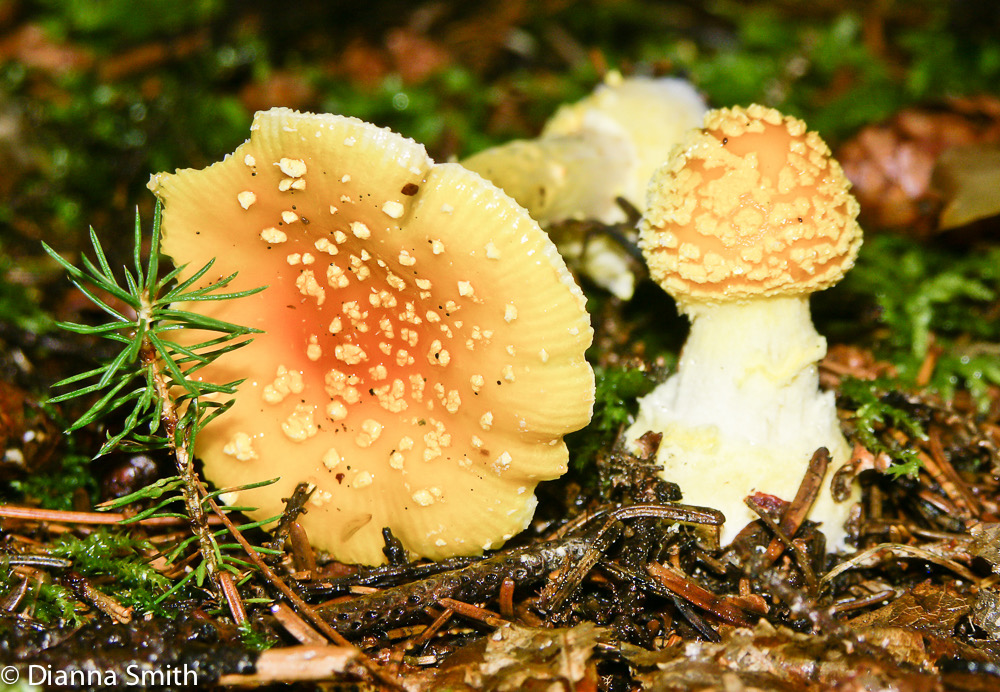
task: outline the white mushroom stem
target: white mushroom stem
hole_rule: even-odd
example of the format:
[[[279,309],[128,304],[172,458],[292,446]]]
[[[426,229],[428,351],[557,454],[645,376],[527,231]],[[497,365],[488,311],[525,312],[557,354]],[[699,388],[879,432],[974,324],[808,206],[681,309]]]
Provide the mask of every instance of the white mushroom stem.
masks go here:
[[[726,515],[721,541],[726,545],[755,515],[745,504],[745,496],[759,491],[792,501],[815,450],[823,445],[831,452],[831,470],[849,460],[850,448],[839,428],[833,393],[819,391],[817,363],[826,353],[826,341],[811,324],[808,295],[792,295],[718,304],[693,302],[682,306],[691,321],[691,331],[680,358],[677,373],[641,400],[637,419],[627,434],[631,442],[650,429],[664,433],[658,454],[665,478],[680,485],[686,503],[715,507]],[[808,518],[821,523],[831,547],[842,548],[851,502],[834,503],[828,474]]]

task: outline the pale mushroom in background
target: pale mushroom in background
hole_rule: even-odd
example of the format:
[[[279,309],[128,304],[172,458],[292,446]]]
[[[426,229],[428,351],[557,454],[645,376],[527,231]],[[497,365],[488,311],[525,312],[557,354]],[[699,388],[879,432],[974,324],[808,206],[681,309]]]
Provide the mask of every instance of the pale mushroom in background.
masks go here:
[[[593,338],[584,298],[550,240],[524,210],[495,186],[456,164],[434,164],[419,143],[353,118],[275,109],[255,115],[250,139],[222,161],[207,168],[153,176],[149,186],[163,202],[163,250],[178,265],[199,267],[213,257],[217,277],[238,271],[230,290],[268,285],[262,293],[236,301],[202,302],[181,307],[263,330],[252,343],[198,371],[207,380],[223,382],[244,378],[231,410],[209,423],[197,438],[196,454],[203,460],[205,475],[218,487],[232,487],[280,476],[279,483],[226,498],[255,508],[254,519],[277,515],[299,482],[316,486],[301,521],[314,545],[344,562],[383,563],[383,527],[388,527],[412,555],[437,559],[495,548],[525,527],[533,515],[536,483],[562,475],[569,457],[562,436],[587,424],[593,401],[593,373],[583,354]]]
[[[653,278],[673,297],[692,323],[675,374],[640,401],[639,414],[626,435],[632,442],[650,429],[664,434],[657,454],[665,478],[679,484],[686,503],[716,507],[727,516],[721,538],[725,545],[755,516],[744,503],[745,496],[758,491],[792,501],[814,451],[823,446],[830,451],[833,469],[848,461],[851,450],[839,427],[833,393],[818,390],[817,362],[826,354],[826,341],[814,329],[809,312],[809,294],[835,284],[854,263],[863,236],[855,218],[859,209],[841,169],[824,142],[801,121],[761,106],[709,111],[702,129],[691,131],[650,182],[648,207],[642,222],[640,243]],[[807,518],[819,522],[831,545],[842,549],[852,500],[836,503],[831,494],[830,473]]]
[[[609,225],[627,220],[616,198],[622,197],[641,212],[645,207],[645,192],[651,177],[683,134],[701,123],[707,105],[689,82],[675,78],[623,77],[614,71],[592,94],[577,103],[559,108],[537,139],[519,140],[485,150],[464,160],[462,164],[494,182],[526,208],[532,216],[544,226],[570,219],[593,219]],[[580,257],[584,271],[593,280],[624,300],[631,297],[635,281],[623,250],[605,238],[596,238],[585,248],[579,237],[566,242],[559,240],[559,250],[569,257]]]

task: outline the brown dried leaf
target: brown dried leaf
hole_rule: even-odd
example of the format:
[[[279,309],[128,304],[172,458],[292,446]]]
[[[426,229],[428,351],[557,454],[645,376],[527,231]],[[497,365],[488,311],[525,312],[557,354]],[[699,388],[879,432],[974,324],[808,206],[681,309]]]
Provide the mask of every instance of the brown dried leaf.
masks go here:
[[[847,625],[855,630],[873,628],[903,628],[932,634],[942,637],[952,636],[959,619],[968,614],[973,606],[973,598],[969,595],[960,593],[949,585],[943,586],[924,581],[888,605],[850,620]]]
[[[987,632],[990,637],[995,640],[1000,640],[1000,594],[994,589],[982,589],[977,597],[973,609],[972,620],[974,624]]]
[[[833,689],[846,690],[882,689],[938,690],[931,677],[899,665],[917,662],[911,657],[903,661],[894,658],[890,654],[903,652],[903,643],[910,645],[909,655],[918,644],[920,635],[914,640],[901,633],[899,637],[900,650],[878,658],[858,650],[854,645],[839,638],[799,633],[761,621],[754,629],[722,627],[722,641],[718,643],[694,642],[656,652],[643,651],[624,646],[622,653],[633,666],[641,669],[656,668],[636,676],[646,689],[679,691],[712,690],[752,690],[808,692]]]
[[[1000,195],[996,194],[1000,186],[1000,145],[972,145],[945,150],[938,158],[932,178],[934,187],[939,191],[944,202],[939,221],[939,228],[943,230],[963,226],[972,222],[1000,214]]]
[[[970,530],[973,539],[970,549],[971,555],[984,559],[991,565],[994,572],[1000,575],[1000,523],[993,523],[975,524]]]
[[[466,672],[466,683],[478,689],[502,690],[547,689],[554,684],[554,689],[575,689],[581,683],[595,674],[591,656],[595,646],[602,638],[603,630],[591,623],[584,623],[571,628],[548,629],[506,625],[499,628],[489,637],[482,661],[478,666],[470,666]]]

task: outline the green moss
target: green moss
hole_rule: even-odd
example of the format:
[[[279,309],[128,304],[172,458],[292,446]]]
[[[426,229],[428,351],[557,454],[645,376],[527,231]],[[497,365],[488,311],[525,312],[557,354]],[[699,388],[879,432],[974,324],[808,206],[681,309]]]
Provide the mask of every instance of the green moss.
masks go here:
[[[42,18],[51,30],[61,33],[84,34],[112,45],[142,40],[178,31],[208,20],[218,15],[225,5],[222,0],[189,0],[179,3],[174,0],[144,0],[140,7],[131,0],[41,0],[40,4],[48,11]]]
[[[915,448],[902,444],[893,436],[885,434],[888,430],[900,430],[907,439],[925,439],[925,434],[922,425],[913,415],[892,404],[892,384],[882,381],[871,381],[848,378],[842,382],[840,389],[841,404],[854,410],[852,422],[855,429],[855,436],[860,443],[875,456],[885,454],[894,462],[887,472],[894,476],[910,475],[914,478],[922,465]]]
[[[155,599],[169,589],[172,583],[148,563],[142,551],[151,554],[157,552],[147,541],[134,538],[124,531],[100,529],[82,538],[67,534],[61,537],[50,549],[50,555],[72,560],[74,571],[84,576],[100,579],[98,588],[112,596],[124,605],[134,607],[141,612],[155,612],[162,615],[168,614],[167,610],[154,604]]]
[[[22,479],[12,480],[9,484],[12,493],[21,501],[47,509],[64,510],[74,510],[73,500],[76,489],[84,489],[91,500],[96,502],[98,490],[97,480],[94,476],[89,457],[77,454],[68,453],[59,455],[58,460],[52,465],[34,472]]]
[[[83,624],[83,618],[77,611],[77,598],[67,587],[41,579],[30,579],[28,586],[28,590],[19,602],[21,608],[27,610],[32,617],[44,623],[59,622],[75,627]],[[6,558],[0,556],[0,595],[6,596],[21,586],[22,577],[11,570]]]
[[[261,627],[254,627],[253,621],[247,620],[238,625],[237,629],[240,640],[242,644],[251,650],[261,652],[280,644],[280,641],[275,634]]]
[[[929,386],[949,398],[957,388],[967,388],[984,408],[987,404],[986,391],[990,384],[1000,385],[1000,367],[997,357],[1000,346],[1000,320],[996,319],[997,302],[1000,291],[1000,247],[990,247],[976,253],[932,246],[893,236],[875,235],[868,239],[857,264],[843,282],[843,291],[863,297],[876,307],[876,329],[871,340],[878,356],[893,363],[898,369],[900,386],[913,386],[924,362],[932,348],[941,349]]]

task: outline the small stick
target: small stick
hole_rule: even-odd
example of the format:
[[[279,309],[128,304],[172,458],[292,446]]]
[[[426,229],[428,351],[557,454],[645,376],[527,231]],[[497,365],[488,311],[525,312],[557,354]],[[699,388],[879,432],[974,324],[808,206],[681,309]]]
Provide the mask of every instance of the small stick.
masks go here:
[[[836,603],[830,606],[830,611],[834,614],[842,613],[877,604],[894,596],[896,592],[892,589],[887,589],[882,591],[877,592],[866,597],[861,597],[848,602],[840,603]]]
[[[796,534],[818,493],[828,468],[830,460],[830,453],[825,447],[821,447],[813,454],[806,472],[800,484],[794,499],[785,511],[779,523],[780,531],[775,531],[775,537],[771,541],[764,555],[761,568],[765,568],[773,564],[782,551],[783,544],[791,547],[790,543],[780,538],[781,534],[790,538]],[[750,507],[760,515],[756,508]],[[766,523],[769,521],[761,515]]]
[[[786,547],[792,550],[796,558],[799,567],[812,593],[816,591],[818,585],[815,574],[802,547],[786,535],[779,524],[754,500],[753,496],[747,496],[745,502],[750,509],[756,513],[775,535],[777,540]],[[763,568],[756,565],[752,563],[754,571],[758,571]],[[767,559],[767,553],[765,553],[762,562]],[[764,566],[771,564],[767,562]]]
[[[71,573],[65,577],[64,581],[81,599],[89,602],[105,614],[122,624],[129,624],[132,620],[133,608],[124,606],[114,598],[102,592],[95,587],[84,577],[75,573]]]
[[[280,550],[293,525],[297,522],[299,515],[306,511],[305,505],[315,489],[314,485],[306,483],[298,483],[291,497],[285,500],[285,507],[277,524],[271,532],[271,539],[266,546],[272,549]]]
[[[309,572],[310,578],[314,578],[317,572],[317,566],[315,555],[305,530],[298,521],[290,523],[288,530],[288,536],[291,546],[293,564],[297,572]]]
[[[6,613],[13,614],[17,609],[21,601],[27,592],[28,588],[28,578],[22,578],[18,586],[3,597],[0,601],[0,610]]]
[[[272,614],[288,633],[303,645],[322,646],[327,645],[327,640],[318,632],[307,623],[286,603],[278,602],[271,606],[270,610]]]
[[[352,663],[359,659],[360,653],[356,648],[326,645],[318,646],[307,646],[306,645],[272,649],[262,652],[255,663],[255,673],[246,675],[242,674],[228,674],[220,677],[217,684],[223,686],[250,687],[278,683],[327,680],[349,672]]]
[[[430,626],[426,627],[412,642],[413,649],[419,651],[437,634],[451,618],[455,611],[449,608],[445,608],[435,619]]]
[[[226,571],[220,571],[217,578],[219,585],[223,595],[226,600],[234,621],[238,625],[242,625],[247,619],[246,611],[242,600],[230,573]]]
[[[505,620],[497,614],[489,610],[447,597],[438,599],[438,603],[442,606],[453,611],[458,614],[468,618],[480,621],[492,627],[498,627],[509,622]]]
[[[752,622],[748,620],[744,612],[715,594],[689,580],[685,575],[675,573],[673,569],[657,562],[650,562],[646,571],[671,593],[711,613],[722,620],[740,626],[753,626]]]
[[[975,496],[971,493],[963,480],[955,470],[951,463],[947,460],[938,430],[933,429],[929,432],[928,443],[930,455],[919,451],[918,454],[925,467],[942,489],[956,505],[975,518],[981,517],[981,509]]]
[[[76,524],[113,525],[129,519],[129,515],[119,513],[97,512],[86,512],[44,509],[6,504],[0,504],[0,518],[10,518],[46,522]],[[166,526],[189,525],[188,519],[180,517],[151,517],[134,523],[144,526]]]
[[[886,554],[901,557],[914,557],[943,566],[955,572],[968,581],[978,586],[981,580],[961,564],[917,547],[898,543],[883,543],[856,554],[838,565],[824,575],[820,580],[820,585],[824,586],[842,573],[855,567],[869,567],[879,563]]]
[[[711,526],[714,530],[713,541],[718,545],[719,527],[725,522],[722,513],[714,509],[688,505],[672,504],[650,504],[629,505],[617,508],[607,513],[605,522],[598,531],[585,555],[574,563],[566,570],[560,583],[551,580],[542,591],[540,598],[546,609],[552,611],[559,610],[587,574],[602,557],[605,550],[619,537],[621,530],[620,521],[635,518],[659,518],[686,524]],[[603,516],[599,513],[591,518]]]
[[[514,614],[513,607],[513,596],[516,584],[514,580],[508,576],[502,582],[498,598],[498,604],[500,608],[501,615],[505,618],[509,620],[513,619]]]
[[[68,568],[72,566],[72,561],[66,559],[40,555],[13,555],[6,558],[8,564],[14,566],[46,567],[51,568]]]
[[[932,342],[929,347],[915,378],[915,383],[917,387],[926,387],[930,382],[937,364],[939,358],[942,353],[943,349]]]

